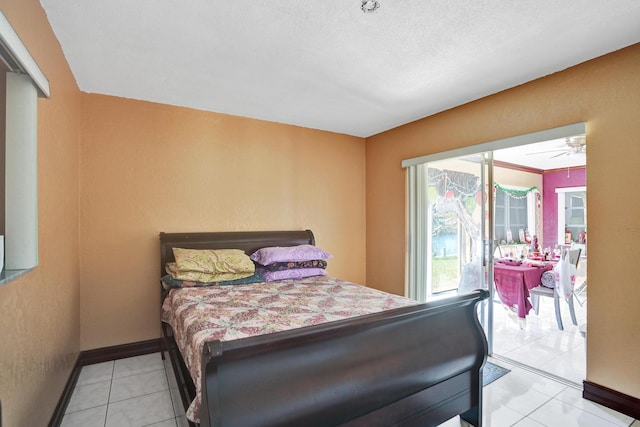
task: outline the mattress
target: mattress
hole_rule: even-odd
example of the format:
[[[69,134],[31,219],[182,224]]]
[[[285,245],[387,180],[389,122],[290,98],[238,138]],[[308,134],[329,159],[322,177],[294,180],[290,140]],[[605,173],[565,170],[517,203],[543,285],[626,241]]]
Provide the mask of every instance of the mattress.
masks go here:
[[[190,421],[199,422],[201,374],[201,356],[204,343],[213,340],[227,341],[325,323],[417,304],[414,300],[384,292],[328,276],[316,276],[303,279],[274,281],[254,284],[173,289],[169,292],[162,305],[162,321],[168,323],[173,330],[175,340],[196,387],[196,397],[185,413]]]

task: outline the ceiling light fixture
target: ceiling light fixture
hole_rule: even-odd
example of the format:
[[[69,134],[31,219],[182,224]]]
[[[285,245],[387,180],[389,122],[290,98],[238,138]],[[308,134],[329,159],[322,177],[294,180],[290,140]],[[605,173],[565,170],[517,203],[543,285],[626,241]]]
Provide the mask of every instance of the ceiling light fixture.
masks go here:
[[[361,10],[365,13],[370,13],[374,12],[380,7],[380,3],[376,0],[362,0]]]
[[[573,154],[582,153],[586,152],[586,135],[579,135],[572,137],[566,137],[566,144],[569,148],[568,155]]]

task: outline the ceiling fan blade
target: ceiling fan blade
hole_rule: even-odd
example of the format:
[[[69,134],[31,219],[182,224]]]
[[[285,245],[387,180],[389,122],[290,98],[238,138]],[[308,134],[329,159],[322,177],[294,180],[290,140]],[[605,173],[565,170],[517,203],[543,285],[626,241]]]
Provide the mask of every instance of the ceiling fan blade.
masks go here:
[[[559,157],[563,155],[567,155],[570,153],[568,152],[563,152],[565,153],[561,153],[551,157],[552,158],[553,158]]]
[[[566,151],[566,148],[559,148],[557,149],[547,150],[543,151],[539,151],[535,152],[525,153],[525,155],[533,155],[544,154],[554,152],[562,151]]]

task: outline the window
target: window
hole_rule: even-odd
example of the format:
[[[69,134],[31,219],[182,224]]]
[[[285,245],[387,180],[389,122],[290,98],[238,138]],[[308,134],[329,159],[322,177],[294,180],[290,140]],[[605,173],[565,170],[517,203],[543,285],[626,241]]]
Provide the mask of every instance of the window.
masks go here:
[[[525,230],[528,228],[527,207],[527,198],[515,198],[511,197],[503,190],[497,188],[495,202],[495,233],[496,239],[500,242],[504,241],[508,243],[515,241],[519,241],[519,229]]]
[[[526,189],[497,185],[495,195],[495,208],[494,213],[495,223],[494,227],[495,233],[495,238],[498,242],[513,243],[526,243],[520,234],[520,229],[524,232],[528,230],[530,234],[533,234],[532,230],[535,230],[535,188]]]
[[[0,235],[5,236],[5,175],[4,171],[5,159],[5,136],[6,132],[5,128],[6,110],[6,80],[4,77],[8,71],[10,71],[4,62],[0,61],[0,87]],[[0,259],[1,264],[4,259]]]
[[[49,83],[3,14],[0,11],[0,55],[3,65],[0,69],[0,78],[3,82],[0,86],[0,101],[4,104],[0,111],[3,115],[1,131],[4,137],[0,145],[2,152],[0,170],[4,178],[1,194],[5,203],[1,205],[3,225],[1,232],[5,241],[2,250],[0,285],[35,267],[38,261],[37,154],[37,97],[49,97]]]
[[[585,243],[586,239],[587,226],[586,207],[586,187],[570,187],[566,188],[557,188],[556,192],[558,195],[558,244]],[[586,255],[586,247],[583,251],[583,255]]]

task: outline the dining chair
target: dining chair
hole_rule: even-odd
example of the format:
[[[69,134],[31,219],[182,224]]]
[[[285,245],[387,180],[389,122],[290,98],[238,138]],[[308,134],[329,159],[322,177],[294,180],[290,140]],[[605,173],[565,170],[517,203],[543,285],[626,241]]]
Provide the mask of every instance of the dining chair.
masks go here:
[[[576,283],[574,288],[573,295],[577,303],[582,307],[585,305],[587,297],[587,279],[583,274],[583,281],[580,283]],[[581,269],[586,273],[586,258],[582,257],[583,262],[581,264]],[[576,264],[576,270],[577,268],[577,262]],[[580,277],[580,274],[576,275]]]
[[[574,290],[573,295],[578,303],[581,307],[585,304],[587,297],[587,281],[585,280]]]
[[[581,253],[581,248],[576,248],[578,249],[570,249],[566,252],[568,252],[569,259],[569,263],[574,265],[577,269]]]
[[[556,283],[555,278],[551,281],[546,280],[549,276],[545,277],[545,274],[549,273],[553,274],[553,270],[543,273],[542,284],[539,285],[533,288],[529,291],[532,298],[532,304],[536,314],[539,314],[539,296],[550,297],[554,299],[554,304],[556,319],[559,330],[563,330],[563,324],[561,316],[560,303],[561,296],[558,291],[558,283]],[[577,268],[579,262],[581,250],[580,248],[576,249],[565,250],[562,255],[563,261],[566,261],[573,265]],[[577,326],[577,322],[573,302],[573,291],[570,296],[566,300],[568,305],[571,318],[573,324]]]

